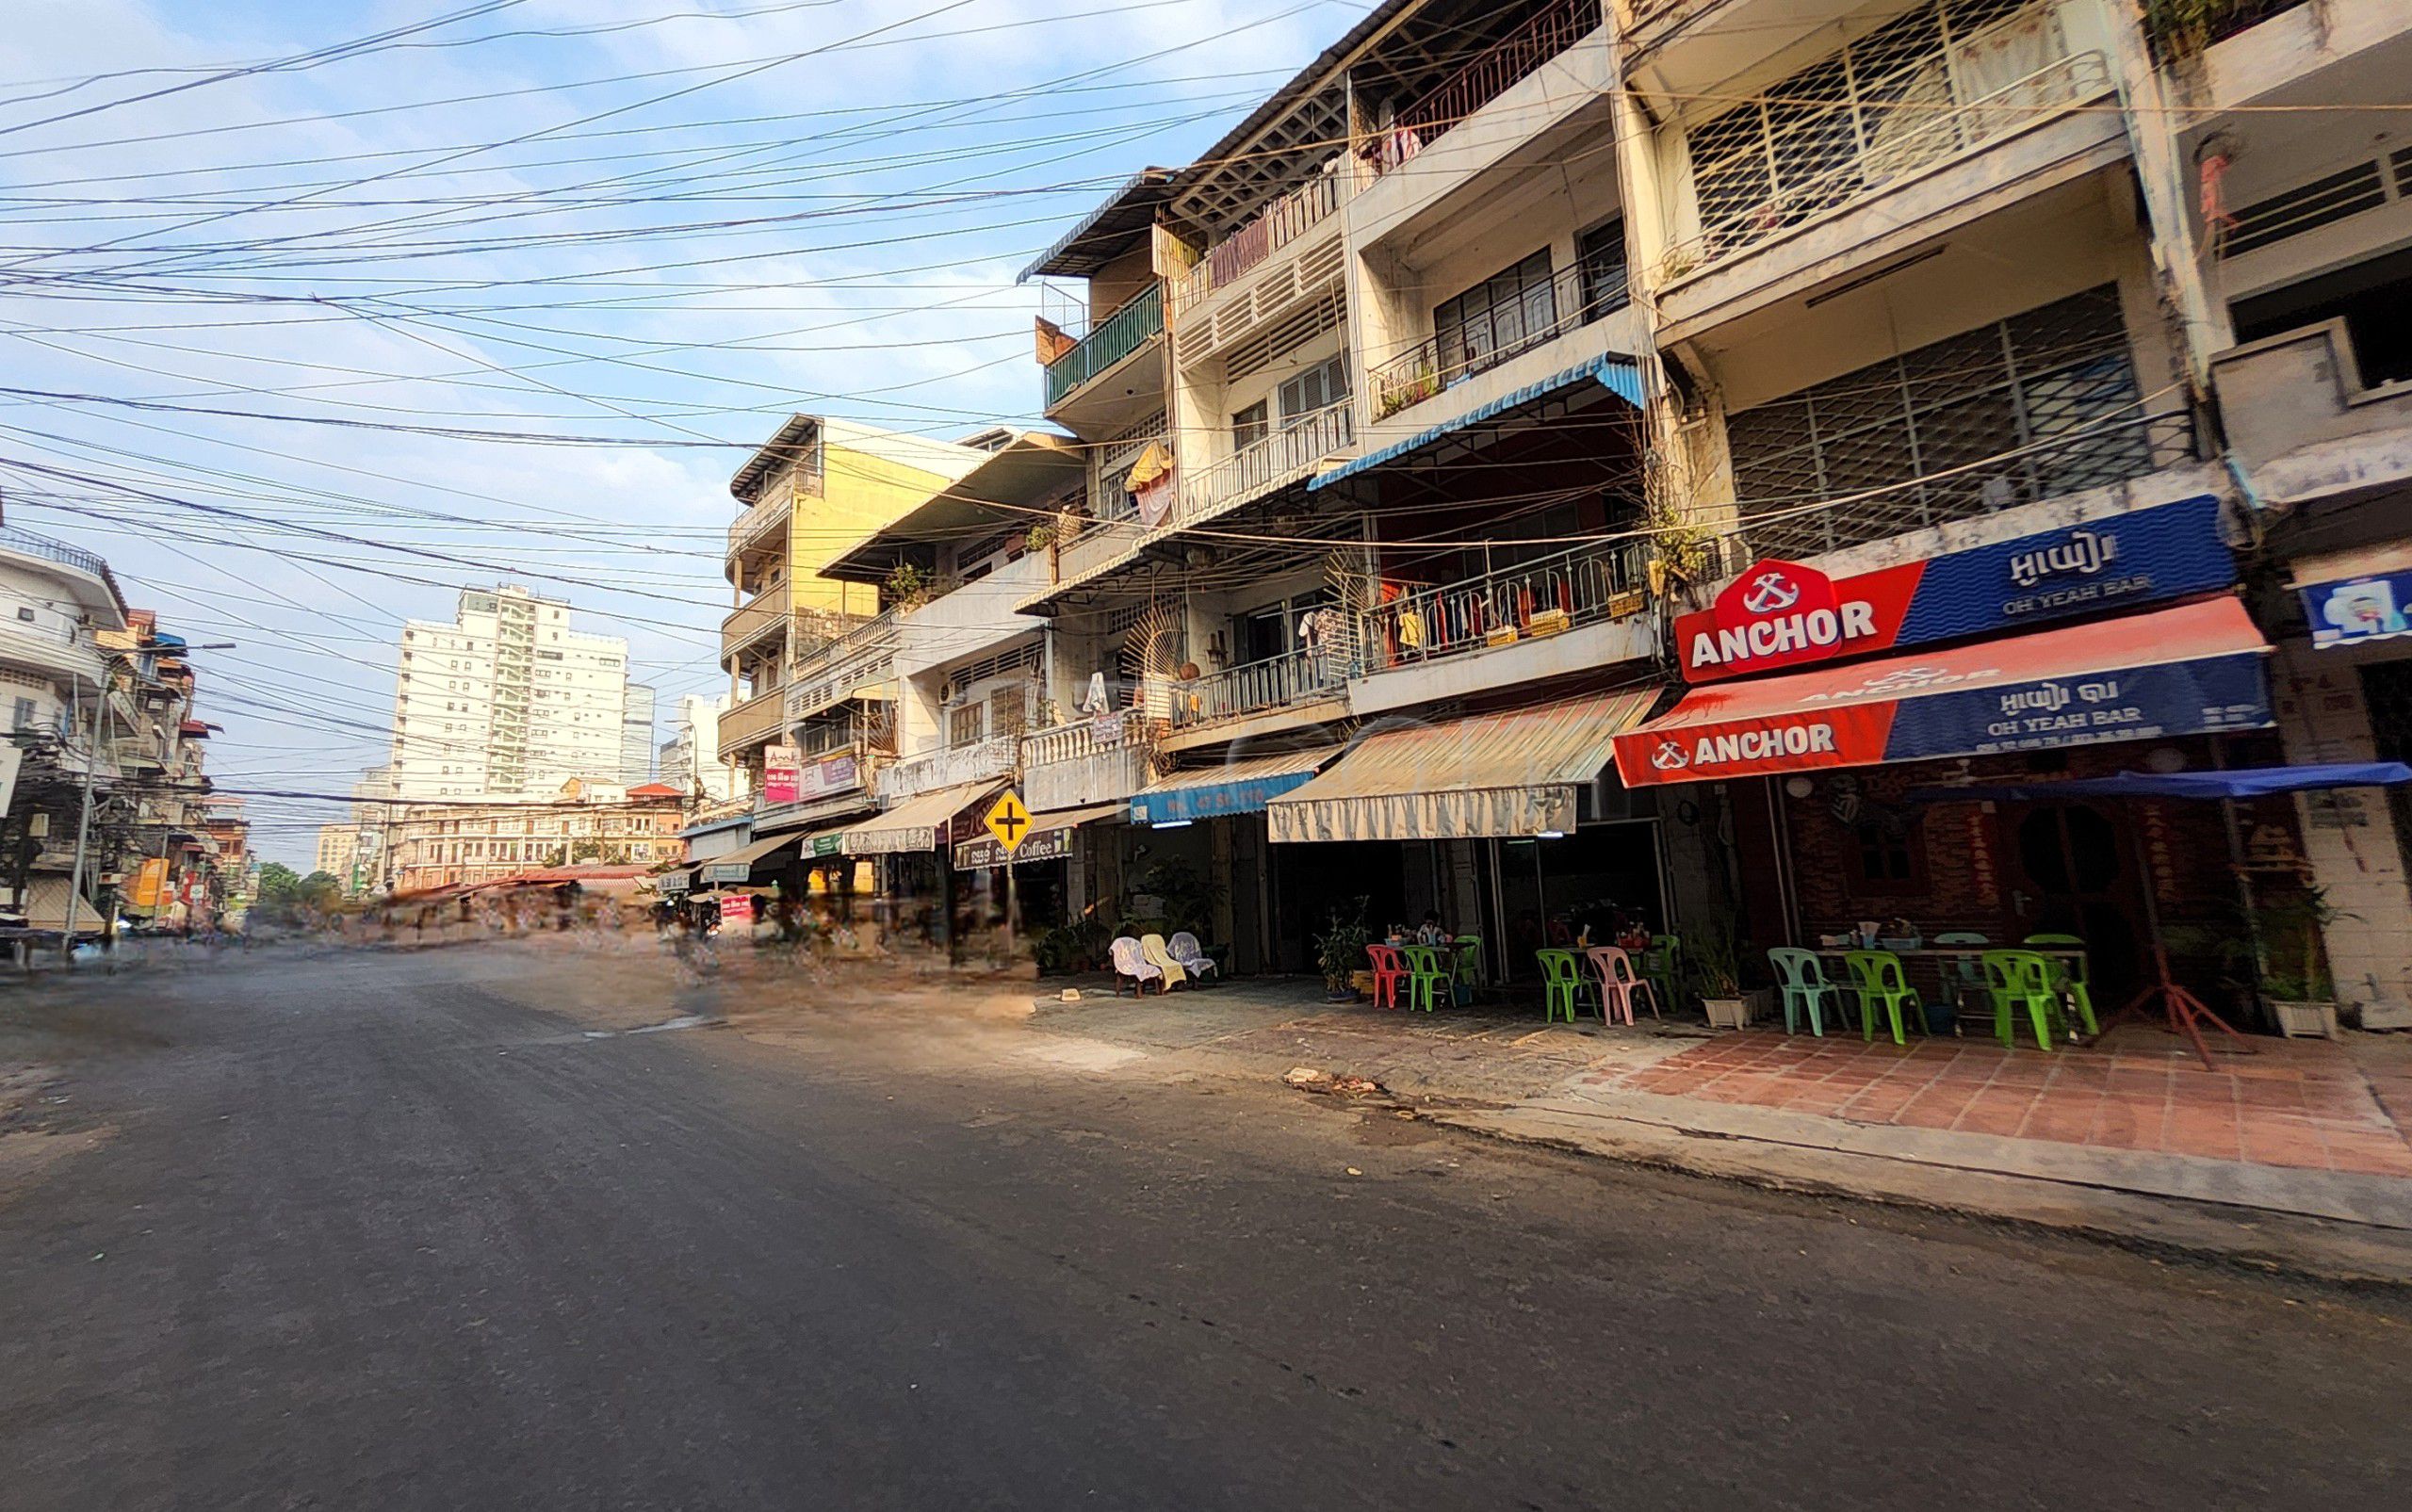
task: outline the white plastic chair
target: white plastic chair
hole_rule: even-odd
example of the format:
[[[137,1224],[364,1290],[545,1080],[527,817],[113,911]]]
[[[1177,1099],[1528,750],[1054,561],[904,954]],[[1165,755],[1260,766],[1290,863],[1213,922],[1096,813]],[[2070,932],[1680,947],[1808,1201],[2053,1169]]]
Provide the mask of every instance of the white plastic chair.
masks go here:
[[[1120,992],[1123,982],[1130,981],[1135,995],[1143,995],[1146,984],[1151,980],[1157,982],[1160,991],[1166,990],[1164,972],[1159,967],[1146,959],[1139,939],[1123,935],[1111,941],[1110,954],[1116,977],[1116,995]]]
[[[1195,935],[1184,931],[1171,935],[1168,944],[1168,952],[1176,963],[1194,979],[1218,973],[1218,965],[1204,950]]]

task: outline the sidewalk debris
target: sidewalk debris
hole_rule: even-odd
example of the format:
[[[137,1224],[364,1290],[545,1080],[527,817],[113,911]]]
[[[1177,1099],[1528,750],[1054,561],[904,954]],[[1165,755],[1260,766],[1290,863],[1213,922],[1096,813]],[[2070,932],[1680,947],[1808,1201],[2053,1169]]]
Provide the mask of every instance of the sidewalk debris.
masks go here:
[[[1286,1072],[1282,1080],[1292,1087],[1312,1093],[1357,1097],[1389,1097],[1389,1089],[1377,1081],[1364,1077],[1342,1076],[1312,1067],[1297,1066]]]

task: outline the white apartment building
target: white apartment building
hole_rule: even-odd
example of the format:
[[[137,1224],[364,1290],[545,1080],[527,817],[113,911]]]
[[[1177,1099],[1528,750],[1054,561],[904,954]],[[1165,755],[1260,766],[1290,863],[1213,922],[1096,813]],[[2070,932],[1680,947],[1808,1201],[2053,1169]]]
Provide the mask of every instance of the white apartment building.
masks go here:
[[[506,586],[463,591],[454,623],[408,621],[401,641],[388,778],[392,796],[413,799],[549,794],[575,778],[617,780],[627,765],[630,698],[626,641],[575,631],[569,604]]]
[[[659,748],[658,781],[677,789],[684,798],[693,801],[699,792],[704,803],[719,802],[733,798],[739,789],[736,769],[717,759],[719,716],[730,707],[727,694],[715,696],[687,695],[679,699],[672,724],[673,734]]]
[[[624,704],[622,758],[618,778],[623,786],[640,786],[654,779],[655,764],[654,738],[657,705],[655,691],[646,685],[629,683]]]
[[[349,889],[360,849],[360,833],[356,826],[350,824],[326,824],[318,828],[314,858],[314,870],[329,874]]]

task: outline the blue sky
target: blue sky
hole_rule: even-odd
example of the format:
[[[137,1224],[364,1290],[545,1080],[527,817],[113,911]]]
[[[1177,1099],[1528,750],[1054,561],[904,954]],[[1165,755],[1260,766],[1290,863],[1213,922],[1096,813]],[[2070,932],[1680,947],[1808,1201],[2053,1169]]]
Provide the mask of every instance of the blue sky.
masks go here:
[[[448,615],[459,586],[510,579],[571,598],[588,629],[622,635],[663,700],[724,686],[711,648],[729,593],[718,569],[729,472],[791,410],[821,411],[941,437],[1031,415],[1038,391],[1029,332],[1038,295],[1014,274],[1132,171],[1186,160],[1365,11],[1367,0],[434,0],[376,5],[18,0],[0,83],[0,486],[9,522],[105,551],[137,602],[194,640],[239,642],[197,658],[220,786],[338,791],[382,756],[399,622]],[[254,798],[260,842],[270,857],[303,862],[323,805]],[[300,61],[302,55],[476,9],[367,50]],[[625,443],[563,445],[437,433],[470,431]]]

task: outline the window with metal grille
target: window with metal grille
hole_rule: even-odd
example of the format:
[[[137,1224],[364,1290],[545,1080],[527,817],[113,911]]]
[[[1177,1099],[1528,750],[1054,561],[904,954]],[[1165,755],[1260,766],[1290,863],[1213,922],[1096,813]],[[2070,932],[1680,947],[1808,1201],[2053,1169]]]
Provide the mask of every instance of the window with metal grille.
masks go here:
[[[989,734],[994,737],[1017,736],[1026,732],[1030,726],[1029,710],[1031,696],[1030,684],[1012,685],[991,691],[987,699]]]
[[[1531,334],[1554,331],[1556,320],[1556,296],[1549,252],[1546,247],[1438,305],[1433,315],[1441,369],[1451,373],[1471,369],[1494,355],[1518,349]]]
[[[948,712],[948,740],[950,747],[962,747],[977,744],[985,736],[986,707],[976,703],[955,707]]]
[[[1747,540],[1759,556],[1807,556],[2141,475],[2154,466],[2154,428],[2185,416],[2139,416],[2139,395],[2115,285],[2105,285],[1857,369],[1801,392],[1728,416],[1728,441]]]

